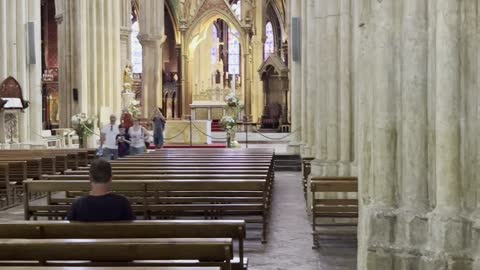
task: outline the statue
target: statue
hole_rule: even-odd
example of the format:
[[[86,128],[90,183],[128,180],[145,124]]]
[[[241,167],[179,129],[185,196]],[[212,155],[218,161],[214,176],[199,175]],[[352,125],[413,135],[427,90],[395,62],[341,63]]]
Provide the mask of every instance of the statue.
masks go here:
[[[127,64],[125,67],[123,75],[123,93],[132,93],[133,85],[132,68],[131,64]]]

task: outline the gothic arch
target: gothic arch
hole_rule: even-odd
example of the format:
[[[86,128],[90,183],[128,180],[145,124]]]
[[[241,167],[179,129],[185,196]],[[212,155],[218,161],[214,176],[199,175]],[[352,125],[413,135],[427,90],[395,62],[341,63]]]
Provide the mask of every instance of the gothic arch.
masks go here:
[[[189,44],[197,31],[203,28],[208,26],[216,20],[221,19],[227,23],[231,28],[235,28],[240,34],[240,40],[242,48],[246,48],[245,40],[246,34],[244,28],[235,16],[231,11],[227,3],[225,3],[227,10],[223,8],[217,7],[207,9],[207,10],[201,14],[202,10],[198,13],[186,32],[186,36],[187,44]]]

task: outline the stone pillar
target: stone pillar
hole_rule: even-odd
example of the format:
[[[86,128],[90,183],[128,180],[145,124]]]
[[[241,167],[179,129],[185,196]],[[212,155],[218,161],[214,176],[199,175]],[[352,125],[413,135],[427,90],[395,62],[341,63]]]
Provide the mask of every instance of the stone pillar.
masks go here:
[[[128,63],[130,63],[131,59],[131,34],[132,30],[131,23],[131,19],[130,19],[132,11],[131,0],[121,0],[120,13],[121,14],[120,19],[121,26],[120,30],[121,48],[120,47],[121,55],[121,66],[124,67]]]
[[[324,166],[323,173],[326,175],[338,175],[338,168],[339,133],[338,110],[339,90],[339,75],[338,71],[339,67],[338,58],[340,44],[338,38],[339,34],[338,30],[340,13],[339,15],[339,1],[326,1],[326,14],[325,18],[326,32],[326,50],[324,55],[326,64],[322,72],[325,72],[326,78],[325,87],[325,100],[324,105],[326,109],[323,127],[326,129],[326,136],[323,138],[326,144],[321,146],[326,147],[327,161],[322,165]]]
[[[162,82],[163,60],[162,58],[163,54],[162,46],[166,39],[164,32],[164,0],[139,0],[139,20],[140,32],[138,38],[142,45],[143,53],[143,66],[142,70],[143,88],[142,96],[143,104],[143,111],[144,117],[149,117],[153,109],[161,106],[162,102],[162,96],[163,86]]]
[[[401,97],[402,117],[400,138],[402,142],[400,151],[401,155],[401,172],[402,206],[409,210],[417,210],[424,211],[428,206],[427,175],[427,128],[428,124],[427,117],[427,79],[428,72],[427,68],[428,58],[428,31],[427,18],[425,14],[427,11],[427,1],[409,0],[404,1],[403,19],[402,58],[403,60],[401,70],[402,74],[401,85],[402,92]]]
[[[181,36],[181,74],[180,78],[181,84],[181,114],[184,119],[187,115],[191,115],[189,99],[187,91],[188,83],[187,77],[188,75],[187,69],[188,67],[187,56],[188,58],[187,51],[188,47],[186,43],[186,28],[182,27],[180,28]]]
[[[435,210],[430,215],[430,226],[435,229],[431,230],[430,246],[439,247],[445,252],[453,257],[464,248],[464,240],[471,238],[465,234],[465,221],[461,214],[463,193],[461,189],[462,182],[461,167],[461,123],[460,119],[461,111],[461,72],[460,68],[461,52],[461,38],[460,25],[461,21],[460,8],[460,2],[452,0],[437,0],[436,30],[436,79],[435,130],[436,134],[435,143],[436,204]],[[455,261],[460,259],[450,258]]]
[[[437,209],[452,212],[457,211],[460,207],[460,187],[459,183],[460,177],[460,93],[460,46],[459,42],[460,36],[459,28],[460,18],[459,10],[460,6],[459,2],[454,0],[437,0],[437,23],[436,27],[437,47],[436,63],[437,67],[436,82],[437,91],[436,96],[436,169],[437,189],[436,191]]]
[[[290,59],[289,61],[290,65],[290,84],[291,106],[291,132],[295,132],[293,133],[288,146],[288,151],[293,154],[300,154],[301,136],[301,108],[302,86],[301,76],[302,72],[302,67],[301,63],[305,60],[302,59],[293,62],[292,56],[292,52],[289,53]],[[299,20],[303,20],[306,18],[301,18],[301,11],[302,1],[290,1],[290,13],[292,18],[296,17],[301,19]],[[293,45],[296,41],[292,41],[292,35],[290,32],[289,48],[292,49]],[[303,45],[302,42],[298,42],[299,47]],[[292,30],[296,32],[296,29]]]
[[[303,113],[303,117],[305,117],[305,124],[301,123],[305,133],[303,140],[302,156],[307,157],[311,157],[315,155],[315,121],[314,123],[316,111],[311,108],[314,108],[317,87],[315,83],[315,68],[317,59],[315,49],[315,41],[314,36],[310,34],[315,31],[315,1],[308,0],[302,8],[302,13],[305,20],[303,26],[302,33],[305,37],[304,51],[302,54],[302,59],[304,59],[305,66],[302,66],[303,75],[302,84],[302,93],[304,93],[302,105]]]
[[[339,69],[339,75],[338,73],[339,83],[338,89],[339,99],[339,155],[338,174],[344,176],[352,176],[350,166],[351,168],[353,148],[352,139],[354,131],[352,128],[353,124],[353,120],[352,116],[353,106],[352,78],[353,56],[352,51],[353,47],[352,28],[352,4],[351,0],[341,0],[339,3],[339,24],[338,45],[339,57],[338,61]]]
[[[249,34],[246,34],[245,41],[246,46],[242,46],[243,62],[243,66],[244,70],[243,75],[243,79],[245,94],[244,99],[245,103],[245,107],[244,112],[248,119],[252,118],[252,81],[251,79],[253,66],[252,68],[251,53],[251,49],[249,46],[251,40]],[[250,32],[250,27],[245,27],[244,30],[246,33]]]
[[[407,250],[414,251],[425,247],[428,227],[428,220],[424,217],[429,206],[428,185],[428,124],[427,111],[428,105],[427,101],[428,85],[428,21],[425,15],[428,10],[427,1],[408,0],[404,2],[402,16],[402,29],[401,50],[400,54],[402,58],[400,70],[400,84],[401,97],[399,97],[401,117],[399,121],[399,163],[400,170],[398,191],[400,195],[399,209],[397,219],[395,241],[396,250],[394,255],[399,264],[406,265],[419,262],[414,256],[403,256],[399,250]]]
[[[22,11],[28,10],[28,21],[34,22],[35,32],[34,40],[36,40],[35,47],[36,63],[25,66],[24,72],[26,77],[28,76],[29,99],[31,103],[29,110],[29,121],[28,125],[24,127],[25,131],[29,131],[27,140],[31,143],[37,144],[41,143],[40,131],[43,129],[42,124],[42,98],[41,79],[42,75],[41,62],[41,46],[39,41],[41,40],[41,5],[40,1],[32,0],[24,1],[24,9]],[[25,8],[26,3],[29,9]],[[20,50],[25,48],[19,48]],[[23,60],[19,60],[19,62]]]
[[[361,52],[359,68],[359,84],[361,125],[360,129],[361,143],[359,163],[360,170],[359,179],[360,200],[361,212],[358,231],[359,238],[358,269],[394,269],[392,256],[388,249],[394,240],[395,230],[395,212],[397,203],[395,189],[397,185],[397,109],[398,91],[396,67],[396,49],[397,45],[395,23],[397,19],[395,11],[395,0],[386,0],[382,1],[370,1],[362,7],[361,24]],[[367,65],[369,69],[364,69]]]

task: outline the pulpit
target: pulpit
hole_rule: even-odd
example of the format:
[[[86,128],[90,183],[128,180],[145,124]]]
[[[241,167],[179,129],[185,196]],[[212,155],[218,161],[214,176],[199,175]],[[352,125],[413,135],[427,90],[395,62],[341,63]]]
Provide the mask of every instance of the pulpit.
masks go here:
[[[24,109],[28,108],[29,102],[23,99],[22,89],[18,82],[12,77],[9,77],[0,84],[0,143],[19,143],[19,131],[20,113],[23,113]]]

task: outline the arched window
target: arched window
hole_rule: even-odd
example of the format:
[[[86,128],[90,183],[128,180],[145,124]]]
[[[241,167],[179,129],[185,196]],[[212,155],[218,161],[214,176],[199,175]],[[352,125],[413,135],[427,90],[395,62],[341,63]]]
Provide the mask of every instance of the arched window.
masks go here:
[[[136,21],[132,23],[131,41],[131,56],[132,72],[135,73],[142,73],[142,47],[137,37],[139,33],[139,25],[138,21]]]
[[[217,59],[218,41],[218,32],[217,28],[214,23],[212,26],[212,37],[213,41],[212,43],[213,45],[211,49],[211,64],[214,65],[217,63]]]
[[[235,29],[229,29],[228,36],[228,70],[229,74],[233,74],[237,75],[240,74],[240,53],[239,32]]]
[[[266,39],[264,46],[264,60],[266,60],[269,56],[269,55],[274,53],[275,51],[274,38],[273,27],[271,22],[267,22],[265,29]]]

